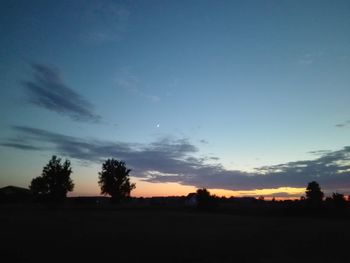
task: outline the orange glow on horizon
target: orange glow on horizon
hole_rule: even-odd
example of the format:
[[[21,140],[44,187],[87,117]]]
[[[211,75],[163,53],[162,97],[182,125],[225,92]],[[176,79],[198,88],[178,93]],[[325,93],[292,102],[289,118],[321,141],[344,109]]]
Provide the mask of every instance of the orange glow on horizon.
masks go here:
[[[193,186],[190,186],[182,185],[178,183],[153,183],[137,180],[136,181],[136,189],[132,192],[132,196],[135,197],[150,197],[173,196],[185,196],[192,192],[196,192],[197,188]]]
[[[236,190],[214,189],[209,189],[210,192],[218,196],[223,196],[228,197],[232,196],[239,197],[249,196],[254,197],[262,196],[267,197],[274,197],[276,194],[276,199],[287,199],[294,198],[302,196],[305,192],[305,188],[285,187],[280,187],[278,188],[257,189],[251,190]],[[286,195],[284,196],[280,197],[282,196],[280,195]]]
[[[147,197],[186,196],[190,193],[196,192],[199,187],[191,186],[173,182],[171,183],[156,183],[148,182],[136,177],[131,177],[131,182],[136,184],[136,188],[131,193],[131,197]],[[232,197],[230,196],[239,197],[255,197],[264,196],[267,200],[273,197],[277,200],[299,198],[303,195],[305,195],[305,188],[299,188],[284,186],[285,187],[248,190],[232,190],[212,188],[207,188],[211,194],[221,197]],[[83,181],[79,177],[73,178],[75,184],[75,188],[73,192],[68,194],[68,196],[101,196],[99,187],[97,181],[97,177],[95,173],[92,173],[91,167],[80,167],[79,172],[85,176]]]
[[[271,199],[274,196],[276,200],[291,199],[301,198],[300,197],[305,194],[305,188],[285,187],[280,187],[278,188],[259,189],[249,190],[231,190],[208,188],[211,194],[221,197],[256,197],[263,196],[267,199]],[[154,183],[143,181],[134,177],[132,181],[136,183],[136,189],[132,191],[131,196],[134,197],[151,197],[182,196],[186,196],[190,193],[196,192],[197,188],[193,186],[186,185],[182,185],[178,183]],[[82,188],[82,185],[72,193],[68,196],[100,196],[100,188],[95,184],[90,184],[86,183]]]

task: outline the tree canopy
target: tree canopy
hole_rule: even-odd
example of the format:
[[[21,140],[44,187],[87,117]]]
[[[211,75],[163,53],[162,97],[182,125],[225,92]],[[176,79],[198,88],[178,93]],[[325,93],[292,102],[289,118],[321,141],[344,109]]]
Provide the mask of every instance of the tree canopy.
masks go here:
[[[319,185],[316,181],[313,181],[309,183],[306,189],[306,200],[313,206],[319,206],[322,202],[324,195],[324,194],[321,190],[320,186]]]
[[[339,193],[333,193],[332,196],[332,201],[335,207],[338,208],[344,208],[346,205],[346,201],[344,195]]]
[[[72,172],[70,161],[66,160],[61,164],[61,158],[57,158],[56,156],[52,156],[52,157],[48,164],[43,168],[42,175],[33,179],[29,187],[36,196],[42,198],[46,198],[52,201],[62,201],[66,198],[67,192],[74,190],[74,184],[70,176]]]
[[[197,204],[198,208],[203,209],[211,209],[215,207],[215,199],[206,188],[201,188],[203,189],[197,189],[196,194]]]
[[[113,159],[107,159],[102,165],[102,170],[99,174],[99,179],[98,183],[101,188],[101,194],[108,195],[112,196],[112,202],[117,203],[129,197],[132,190],[136,188],[136,186],[134,183],[130,183],[129,174],[132,169],[127,169],[124,162],[116,160],[112,158]]]

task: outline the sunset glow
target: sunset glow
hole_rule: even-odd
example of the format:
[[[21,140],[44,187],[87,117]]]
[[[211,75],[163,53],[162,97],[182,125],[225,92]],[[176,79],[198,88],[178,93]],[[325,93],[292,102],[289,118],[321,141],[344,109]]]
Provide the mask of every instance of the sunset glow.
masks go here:
[[[281,187],[273,189],[258,189],[246,191],[233,191],[218,189],[210,189],[212,193],[213,193],[218,196],[223,196],[228,197],[232,196],[237,197],[245,197],[243,196],[252,197],[260,197],[260,196],[272,198],[273,197],[280,199],[296,198],[300,198],[301,196],[305,195],[305,188],[282,187]]]
[[[27,188],[33,178],[40,176],[43,167],[53,155],[72,161],[74,189],[70,196],[100,195],[100,189],[97,182],[102,163],[109,158],[124,161],[136,186],[131,195],[138,197],[186,195],[204,187],[219,196],[259,196],[282,198],[301,198],[309,181],[317,181],[327,197],[335,192],[346,194],[350,192],[350,149],[349,145],[350,113],[349,101],[350,97],[350,64],[349,3],[345,1],[281,1],[120,1],[116,0],[96,1],[0,1],[0,85],[1,89],[0,104],[0,187],[13,185]]]

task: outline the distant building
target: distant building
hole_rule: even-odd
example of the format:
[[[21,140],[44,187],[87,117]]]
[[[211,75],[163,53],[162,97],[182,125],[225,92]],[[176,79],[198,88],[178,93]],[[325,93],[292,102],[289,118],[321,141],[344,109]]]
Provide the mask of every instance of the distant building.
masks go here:
[[[185,206],[197,206],[198,202],[197,201],[197,194],[195,193],[189,193],[186,198],[185,204],[187,205]]]

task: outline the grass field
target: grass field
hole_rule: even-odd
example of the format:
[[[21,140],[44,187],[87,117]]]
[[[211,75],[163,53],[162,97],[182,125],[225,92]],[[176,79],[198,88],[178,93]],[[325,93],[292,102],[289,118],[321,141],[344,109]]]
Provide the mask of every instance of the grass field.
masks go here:
[[[255,217],[200,213],[194,212],[162,210],[130,209],[70,209],[56,210],[34,209],[5,209],[0,207],[1,245],[1,262],[62,262],[67,261],[94,262],[300,262],[350,262],[349,245],[350,230],[348,220],[340,219],[294,218],[278,217]]]

